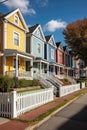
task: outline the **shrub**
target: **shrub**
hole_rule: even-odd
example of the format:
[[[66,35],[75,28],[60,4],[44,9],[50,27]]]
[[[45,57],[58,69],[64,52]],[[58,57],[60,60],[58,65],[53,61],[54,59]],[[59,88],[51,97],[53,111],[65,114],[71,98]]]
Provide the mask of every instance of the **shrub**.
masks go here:
[[[67,80],[65,77],[64,82],[69,82],[68,79]]]
[[[21,85],[19,85],[19,81],[17,77],[13,77],[13,83],[12,88],[17,88]]]
[[[0,76],[0,91],[3,92],[7,92],[11,90],[13,89],[11,88],[19,88],[32,86],[36,86],[40,85],[39,81],[34,79],[34,80],[18,79],[19,78],[15,77],[11,78],[7,76]]]
[[[1,76],[0,79],[0,91],[2,92],[6,92],[10,91],[11,85],[12,87],[13,82],[12,78],[11,78],[7,76]]]
[[[35,80],[31,80],[21,79],[19,81],[19,86],[22,87],[37,86],[40,85],[39,81],[34,79]]]

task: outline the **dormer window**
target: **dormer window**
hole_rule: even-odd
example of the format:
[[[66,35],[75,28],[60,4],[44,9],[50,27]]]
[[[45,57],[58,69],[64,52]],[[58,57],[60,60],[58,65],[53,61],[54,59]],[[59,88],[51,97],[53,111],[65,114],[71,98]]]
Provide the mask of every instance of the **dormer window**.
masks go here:
[[[16,15],[15,14],[14,19],[15,24],[19,25],[18,24],[18,16]]]

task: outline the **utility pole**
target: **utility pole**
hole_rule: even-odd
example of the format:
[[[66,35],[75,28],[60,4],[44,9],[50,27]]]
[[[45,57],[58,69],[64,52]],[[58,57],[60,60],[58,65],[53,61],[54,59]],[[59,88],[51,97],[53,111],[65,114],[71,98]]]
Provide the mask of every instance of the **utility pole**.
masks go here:
[[[0,2],[1,5],[3,3],[9,0],[2,0],[4,1]]]

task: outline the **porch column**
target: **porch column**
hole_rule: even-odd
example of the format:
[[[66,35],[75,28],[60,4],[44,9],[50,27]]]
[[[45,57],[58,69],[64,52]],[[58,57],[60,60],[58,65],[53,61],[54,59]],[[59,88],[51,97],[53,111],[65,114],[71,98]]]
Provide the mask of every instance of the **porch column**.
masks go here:
[[[33,77],[33,68],[32,66],[31,71],[31,77]],[[30,62],[31,67],[32,65],[33,67],[33,61],[32,59]]]
[[[68,75],[68,67],[67,69],[67,77]]]
[[[53,65],[53,73],[55,76],[55,65]]]
[[[6,56],[3,56],[3,62],[4,60],[3,64],[4,62],[3,67],[3,75],[5,75],[6,69]]]
[[[59,66],[58,75],[60,75],[60,68]]]
[[[42,74],[41,65],[41,61],[40,64],[40,74]]]
[[[18,77],[18,55],[16,55],[16,77]]]
[[[49,64],[47,64],[47,74],[49,77]]]

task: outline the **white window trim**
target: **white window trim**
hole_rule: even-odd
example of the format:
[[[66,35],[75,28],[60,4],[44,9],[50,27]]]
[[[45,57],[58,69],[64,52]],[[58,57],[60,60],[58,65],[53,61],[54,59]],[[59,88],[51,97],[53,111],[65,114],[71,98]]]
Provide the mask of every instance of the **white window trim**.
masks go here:
[[[40,54],[41,54],[41,45],[39,42],[37,45],[37,50],[39,55]],[[38,44],[39,46],[40,44],[40,52],[38,50],[38,46],[39,48]]]
[[[20,46],[20,33],[19,33],[15,31],[13,31],[13,44],[18,47]],[[14,33],[17,33],[19,36],[19,45],[15,45],[14,40]]]
[[[14,23],[17,25],[19,25],[19,18],[18,15],[15,14],[14,17]],[[15,17],[17,17],[18,19],[18,23],[15,22]]]
[[[54,60],[55,54],[54,53],[54,49],[51,48],[51,59]]]

